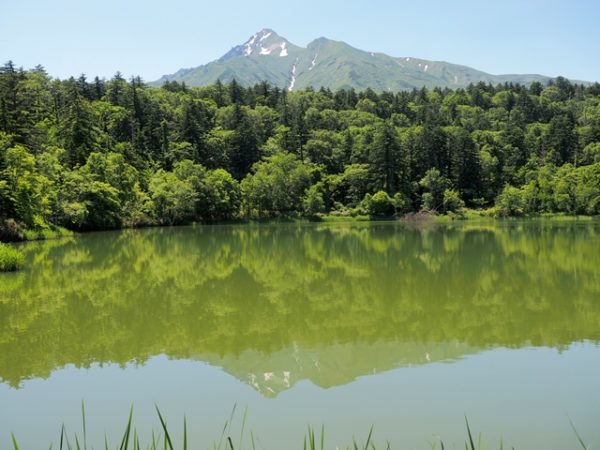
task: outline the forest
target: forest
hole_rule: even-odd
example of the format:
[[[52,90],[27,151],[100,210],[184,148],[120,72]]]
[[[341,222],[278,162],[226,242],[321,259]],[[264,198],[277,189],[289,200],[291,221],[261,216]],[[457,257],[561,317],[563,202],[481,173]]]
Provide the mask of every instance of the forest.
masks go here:
[[[49,230],[59,227],[75,230],[97,230],[154,225],[297,217],[317,218],[325,215],[391,217],[422,210],[460,215],[464,208],[481,209],[499,217],[552,213],[600,215],[600,84],[578,85],[560,77],[545,86],[540,84],[471,85],[465,89],[425,89],[395,92],[313,89],[291,92],[262,83],[247,88],[234,81],[194,89],[173,81],[158,88],[147,86],[138,76],[127,80],[119,72],[109,80],[82,76],[63,80],[51,78],[41,65],[27,71],[9,62],[0,68],[0,240],[18,240],[29,230]]]

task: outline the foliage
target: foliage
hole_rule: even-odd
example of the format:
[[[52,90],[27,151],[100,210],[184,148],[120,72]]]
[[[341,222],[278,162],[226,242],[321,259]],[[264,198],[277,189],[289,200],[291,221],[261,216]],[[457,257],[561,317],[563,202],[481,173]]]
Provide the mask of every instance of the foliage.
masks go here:
[[[420,180],[419,185],[426,190],[422,197],[422,206],[424,209],[443,212],[444,210],[446,193],[451,185],[449,180],[441,174],[437,168],[433,168],[428,170],[424,177]]]
[[[529,181],[520,188],[507,185],[498,197],[496,204],[497,214],[503,216],[516,216],[524,214],[533,214],[557,212],[573,215],[600,215],[600,162],[587,166],[576,167],[567,164],[557,169],[544,167],[530,171],[526,174]]]
[[[62,222],[75,229],[85,230],[98,229],[113,229],[121,227],[121,203],[118,190],[106,182],[90,179],[77,171],[73,171],[65,181],[65,187],[61,203]]]
[[[204,188],[199,197],[199,201],[201,213],[201,217],[209,221],[230,220],[236,218],[240,211],[242,197],[239,183],[224,169],[216,169],[207,173],[204,182]]]
[[[501,216],[519,216],[523,214],[524,210],[523,198],[519,189],[512,186],[506,186],[498,198],[497,203],[497,214]]]
[[[246,88],[235,82],[192,89],[173,80],[161,88],[151,88],[135,77],[126,81],[119,73],[109,80],[87,81],[85,76],[65,80],[51,79],[41,67],[26,71],[9,62],[0,71],[0,223],[13,220],[13,239],[26,236],[25,231],[39,235],[61,226],[81,230],[247,218],[359,212],[366,196],[384,191],[393,201],[396,214],[410,213],[422,208],[444,213],[466,208],[496,207],[500,215],[553,213],[598,214],[598,165],[600,161],[600,85],[576,85],[560,78],[546,85],[474,84],[455,90],[437,88],[395,92],[313,89],[291,93],[262,83]]]
[[[457,190],[451,189],[445,189],[443,196],[443,211],[447,213],[450,212],[455,213],[459,212],[463,209],[465,205],[463,200],[461,199],[459,194]]]
[[[149,190],[151,198],[153,202],[157,217],[160,223],[174,224],[181,223],[192,218],[194,213],[196,194],[192,185],[189,181],[180,179],[175,173],[161,170],[152,175],[150,181]]]
[[[394,200],[384,191],[379,191],[372,196],[366,197],[365,205],[368,213],[372,216],[379,217],[389,217],[394,214],[395,210]]]
[[[309,187],[306,192],[303,201],[303,211],[306,216],[310,218],[315,218],[319,213],[323,213],[325,210],[325,203],[323,199],[322,188],[323,188],[322,183],[318,183]]]
[[[410,199],[402,193],[398,192],[398,193],[394,194],[393,200],[393,204],[395,209],[395,213],[399,215],[409,212],[411,208]]]
[[[253,174],[248,175],[242,182],[242,190],[244,194],[248,211],[250,216],[269,217],[301,212],[303,197],[311,182],[311,172],[310,167],[302,163],[295,155],[287,153],[279,153],[269,157],[253,166]]]
[[[24,260],[23,254],[15,248],[5,244],[0,243],[0,272],[16,271],[22,267]]]

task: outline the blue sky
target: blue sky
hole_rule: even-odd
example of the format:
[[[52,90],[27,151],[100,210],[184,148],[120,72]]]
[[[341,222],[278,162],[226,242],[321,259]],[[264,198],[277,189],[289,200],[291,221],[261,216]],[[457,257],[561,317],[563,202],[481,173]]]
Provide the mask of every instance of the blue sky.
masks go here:
[[[303,46],[320,36],[343,41],[364,50],[379,51],[395,56],[410,56],[463,64],[492,73],[539,73],[552,76],[562,75],[574,79],[600,81],[600,2],[596,0],[506,0],[502,1],[466,0],[443,1],[423,0],[336,0],[258,1],[108,0],[96,1],[74,0],[0,0],[0,64],[12,59],[17,65],[27,68],[42,64],[52,76],[64,77],[80,75],[110,77],[118,70],[127,76],[135,74],[149,81],[183,67],[193,67],[212,61],[262,28],[272,28],[293,43]]]

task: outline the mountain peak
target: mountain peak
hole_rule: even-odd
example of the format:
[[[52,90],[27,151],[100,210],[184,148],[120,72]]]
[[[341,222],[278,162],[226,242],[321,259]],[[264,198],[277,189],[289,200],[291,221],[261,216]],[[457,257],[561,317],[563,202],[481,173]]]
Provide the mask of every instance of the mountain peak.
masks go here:
[[[253,45],[257,42],[261,42],[270,38],[282,39],[285,40],[278,35],[274,30],[268,28],[264,28],[251,36],[243,45]]]
[[[277,37],[279,37],[279,36],[273,29],[267,28],[263,28],[263,29],[256,33],[255,36],[256,36],[260,39],[266,38],[268,36],[273,35]]]
[[[279,56],[283,57],[287,56],[290,43],[284,38],[280,36],[273,30],[269,28],[264,28],[251,36],[242,44],[234,47],[227,53],[219,59],[220,63],[230,59],[242,56]]]
[[[308,47],[312,46],[316,44],[320,44],[329,42],[333,42],[329,39],[323,36],[322,36],[313,40],[313,41],[308,44]]]

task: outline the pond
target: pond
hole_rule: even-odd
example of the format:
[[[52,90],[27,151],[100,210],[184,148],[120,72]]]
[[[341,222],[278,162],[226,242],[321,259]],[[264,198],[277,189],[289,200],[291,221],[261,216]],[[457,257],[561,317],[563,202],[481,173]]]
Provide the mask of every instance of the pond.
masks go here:
[[[275,449],[300,448],[308,425],[325,428],[327,448],[365,441],[372,424],[374,440],[384,446],[388,439],[394,448],[429,448],[442,437],[447,449],[465,447],[465,414],[473,430],[494,448],[501,442],[519,449],[557,449],[578,447],[570,419],[588,445],[599,446],[600,438],[600,222],[533,220],[424,226],[387,222],[359,223],[195,226],[84,234],[70,239],[25,244],[26,268],[22,272],[0,275],[0,448],[8,448],[13,431],[24,449],[57,448],[62,423],[81,438],[81,401],[86,403],[87,441],[101,448],[106,434],[114,447],[121,438],[132,403],[135,425],[147,444],[151,430],[161,431],[154,404],[160,408],[179,443],[185,413],[193,448],[211,448],[236,404],[233,424],[227,432],[238,445],[246,411],[242,445],[250,449],[250,430],[258,448]]]

